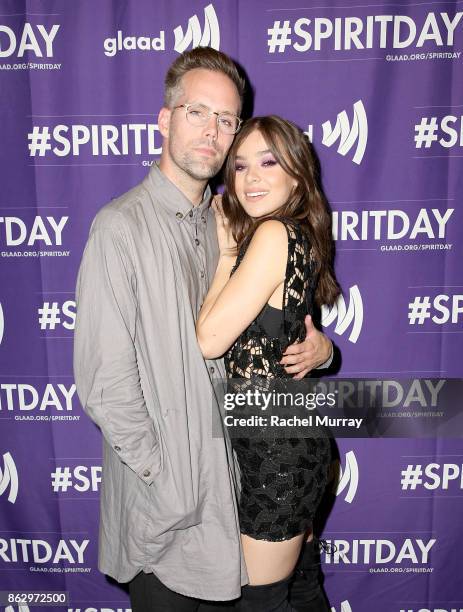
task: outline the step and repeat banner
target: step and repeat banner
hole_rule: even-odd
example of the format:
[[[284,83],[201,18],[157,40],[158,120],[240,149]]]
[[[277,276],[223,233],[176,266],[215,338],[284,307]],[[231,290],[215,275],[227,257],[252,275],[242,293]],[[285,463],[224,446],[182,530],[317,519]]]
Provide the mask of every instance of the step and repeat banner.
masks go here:
[[[140,181],[162,149],[157,123],[166,69],[180,51],[206,44],[229,54],[245,68],[254,89],[254,114],[278,114],[297,123],[310,137],[320,158],[324,188],[332,209],[337,275],[344,291],[334,308],[322,310],[324,330],[338,346],[342,359],[338,376],[396,382],[390,405],[429,414],[438,407],[438,393],[448,379],[462,378],[463,288],[462,265],[463,121],[463,5],[461,1],[395,2],[240,0],[78,1],[0,1],[1,190],[0,195],[0,591],[69,591],[70,603],[57,609],[92,611],[129,610],[127,591],[97,571],[99,490],[101,483],[101,435],[80,407],[72,374],[72,355],[76,274],[91,222],[99,208]],[[458,430],[453,438],[341,439],[328,495],[333,504],[321,535],[332,545],[331,554],[322,551],[324,586],[334,612],[457,612],[463,609],[461,550],[463,539],[463,447]],[[28,610],[28,604],[2,600],[0,610]]]

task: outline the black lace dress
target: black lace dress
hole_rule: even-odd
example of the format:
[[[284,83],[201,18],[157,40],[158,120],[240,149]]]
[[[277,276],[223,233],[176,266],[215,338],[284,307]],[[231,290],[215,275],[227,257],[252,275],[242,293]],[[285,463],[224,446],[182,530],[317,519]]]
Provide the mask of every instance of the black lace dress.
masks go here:
[[[305,531],[311,526],[313,518],[326,486],[331,458],[330,443],[326,433],[320,430],[309,437],[290,438],[277,435],[232,437],[232,444],[236,454],[241,473],[241,490],[239,510],[241,532],[256,539],[272,541],[281,541],[289,539]],[[225,356],[226,376],[242,388],[243,384],[262,386],[262,382],[292,378],[279,363],[283,352],[288,345],[305,338],[304,317],[312,312],[316,282],[313,259],[307,236],[296,221],[280,219],[286,227],[288,238],[288,255],[283,296],[283,310],[277,309],[267,304],[247,329],[242,332]],[[250,241],[250,236],[241,247],[232,275],[240,264]]]

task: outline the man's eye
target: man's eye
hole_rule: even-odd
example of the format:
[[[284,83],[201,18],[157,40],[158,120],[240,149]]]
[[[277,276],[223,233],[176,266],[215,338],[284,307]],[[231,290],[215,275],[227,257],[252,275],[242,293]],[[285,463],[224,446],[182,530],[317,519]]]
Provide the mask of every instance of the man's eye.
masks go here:
[[[191,109],[189,110],[189,114],[196,117],[200,117],[204,115],[203,111]]]
[[[220,119],[219,120],[221,124],[228,128],[231,128],[233,124],[232,120],[228,118],[220,117]]]

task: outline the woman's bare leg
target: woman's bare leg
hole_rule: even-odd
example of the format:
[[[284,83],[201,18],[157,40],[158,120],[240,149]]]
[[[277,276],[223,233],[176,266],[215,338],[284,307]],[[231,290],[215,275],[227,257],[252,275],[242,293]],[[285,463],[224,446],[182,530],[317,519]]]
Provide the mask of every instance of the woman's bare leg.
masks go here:
[[[299,534],[291,539],[280,542],[273,542],[261,540],[257,540],[249,536],[242,534],[242,539],[243,551],[249,578],[250,585],[265,585],[277,582],[285,579],[292,574],[299,556],[302,544],[305,538],[305,534]]]

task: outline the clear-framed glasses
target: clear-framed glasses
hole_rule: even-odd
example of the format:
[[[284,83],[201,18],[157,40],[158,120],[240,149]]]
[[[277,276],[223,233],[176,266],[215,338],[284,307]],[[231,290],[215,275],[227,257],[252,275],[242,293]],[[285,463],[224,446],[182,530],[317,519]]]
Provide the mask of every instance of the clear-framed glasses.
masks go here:
[[[239,117],[228,112],[220,112],[220,113],[213,111],[203,104],[196,103],[194,104],[184,104],[174,107],[174,109],[183,108],[185,109],[186,118],[189,123],[197,127],[202,127],[208,123],[212,115],[216,115],[218,128],[223,133],[231,135],[237,133],[243,121]]]

